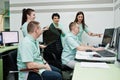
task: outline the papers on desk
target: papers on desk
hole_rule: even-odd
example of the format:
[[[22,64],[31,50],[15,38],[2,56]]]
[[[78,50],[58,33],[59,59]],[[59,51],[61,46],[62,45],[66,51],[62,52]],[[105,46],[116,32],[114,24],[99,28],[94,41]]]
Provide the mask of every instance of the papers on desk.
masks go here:
[[[76,54],[75,58],[77,59],[81,59],[86,60],[84,59],[88,60],[86,59],[93,59],[97,57],[93,57],[93,54],[98,54],[95,52],[89,52],[81,51],[77,51]]]
[[[94,62],[82,62],[80,63],[81,67],[85,67],[94,68],[104,68],[108,69],[109,67],[106,63],[102,63]]]
[[[81,51],[77,51],[76,54],[78,54],[82,57],[86,57],[84,56],[88,57],[93,55],[94,54],[98,54],[95,52],[89,52]]]
[[[110,62],[114,62],[116,59],[116,57],[93,57],[93,54],[99,54],[96,52],[89,52],[81,51],[77,51],[76,54],[75,58],[76,60],[80,60],[83,61],[81,60],[94,61],[99,61]]]

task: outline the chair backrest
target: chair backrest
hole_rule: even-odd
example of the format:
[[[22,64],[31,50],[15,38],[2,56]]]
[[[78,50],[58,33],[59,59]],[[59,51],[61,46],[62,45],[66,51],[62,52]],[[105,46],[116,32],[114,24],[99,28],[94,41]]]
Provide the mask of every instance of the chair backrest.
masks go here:
[[[44,44],[49,45],[53,43],[60,37],[61,31],[60,30],[53,27],[50,27],[49,30],[44,31],[43,34],[43,40]]]
[[[17,71],[18,70],[17,67],[17,50],[15,50],[8,53],[8,54],[10,61],[11,66],[10,64],[10,70],[13,71]]]
[[[45,45],[49,45],[55,42],[56,40],[59,36],[55,34],[50,30],[47,30],[43,32],[43,42]]]
[[[49,29],[49,30],[44,31],[43,34],[43,40],[44,44],[49,45],[52,43],[54,43],[60,36],[62,32],[60,29],[56,28],[55,27],[53,24],[54,23],[51,23]]]
[[[61,58],[62,48],[63,50],[60,36],[61,34],[61,30],[58,29],[53,26],[52,27],[52,23],[49,29],[50,30],[45,31],[43,34],[43,42],[45,43],[49,43],[47,42],[51,43],[44,49],[44,53],[43,56],[48,63],[55,66],[59,68],[61,68]],[[54,59],[55,57],[56,59],[57,60]]]

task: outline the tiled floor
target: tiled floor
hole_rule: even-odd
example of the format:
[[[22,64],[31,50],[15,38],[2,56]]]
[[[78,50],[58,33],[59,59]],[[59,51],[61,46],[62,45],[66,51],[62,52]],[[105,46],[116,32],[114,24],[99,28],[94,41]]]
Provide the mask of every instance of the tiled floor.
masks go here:
[[[72,78],[72,76],[73,72],[71,71],[62,71],[63,76],[63,80],[71,80]]]

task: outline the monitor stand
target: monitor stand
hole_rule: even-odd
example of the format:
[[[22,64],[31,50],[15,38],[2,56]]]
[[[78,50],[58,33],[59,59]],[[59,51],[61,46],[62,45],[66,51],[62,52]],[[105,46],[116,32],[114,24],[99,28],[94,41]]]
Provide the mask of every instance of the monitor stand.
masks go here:
[[[4,48],[10,46],[12,46],[12,44],[4,44],[0,46],[0,48]]]

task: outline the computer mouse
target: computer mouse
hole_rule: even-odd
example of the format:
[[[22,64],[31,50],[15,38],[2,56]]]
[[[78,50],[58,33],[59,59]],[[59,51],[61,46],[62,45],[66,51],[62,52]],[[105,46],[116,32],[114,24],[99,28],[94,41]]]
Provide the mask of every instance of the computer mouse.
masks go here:
[[[101,57],[101,56],[97,54],[93,54],[93,57]]]
[[[92,52],[92,50],[84,50],[87,52]]]

